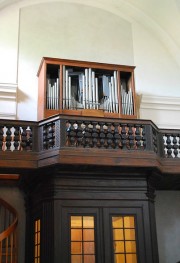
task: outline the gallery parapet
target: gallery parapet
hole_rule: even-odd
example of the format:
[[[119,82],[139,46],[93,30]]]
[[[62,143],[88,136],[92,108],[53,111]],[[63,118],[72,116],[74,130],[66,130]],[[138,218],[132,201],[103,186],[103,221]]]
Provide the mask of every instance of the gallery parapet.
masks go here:
[[[180,131],[176,130],[166,130],[158,129],[154,123],[148,120],[140,120],[109,118],[98,118],[61,115],[56,115],[38,122],[4,120],[0,120],[0,151],[3,152],[26,152],[24,151],[38,152],[71,147],[72,151],[76,148],[104,149],[105,151],[109,149],[116,151],[133,151],[131,152],[148,151],[153,152],[162,158],[180,158]]]

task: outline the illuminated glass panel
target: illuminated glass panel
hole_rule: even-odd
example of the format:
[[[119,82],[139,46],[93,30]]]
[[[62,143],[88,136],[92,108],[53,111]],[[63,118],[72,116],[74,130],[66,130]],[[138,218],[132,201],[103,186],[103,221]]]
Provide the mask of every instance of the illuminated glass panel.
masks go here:
[[[134,216],[113,216],[112,219],[112,225],[113,241],[113,245],[114,263],[137,263],[137,257],[136,242],[135,227],[135,223]]]
[[[34,230],[35,228],[34,237],[34,263],[40,263],[40,219],[36,220],[35,221],[35,226]]]
[[[92,216],[72,216],[70,217],[71,231],[71,263],[95,263],[95,244],[94,223],[94,217]]]

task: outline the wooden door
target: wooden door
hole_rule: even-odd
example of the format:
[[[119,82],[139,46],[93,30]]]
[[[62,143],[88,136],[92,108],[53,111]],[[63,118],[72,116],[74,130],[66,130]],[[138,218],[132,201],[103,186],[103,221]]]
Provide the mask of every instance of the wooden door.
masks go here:
[[[137,208],[99,207],[91,207],[87,208],[81,207],[70,207],[66,208],[63,208],[62,219],[63,226],[62,229],[62,237],[63,263],[137,263],[149,262],[145,260],[145,249],[144,244],[145,244],[143,232],[143,218],[141,210]]]

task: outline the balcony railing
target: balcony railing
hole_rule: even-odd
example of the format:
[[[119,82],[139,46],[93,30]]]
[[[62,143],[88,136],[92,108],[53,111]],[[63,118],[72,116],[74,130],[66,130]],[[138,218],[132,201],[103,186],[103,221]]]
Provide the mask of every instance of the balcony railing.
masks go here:
[[[17,244],[16,229],[18,221],[17,217],[17,213],[15,209],[2,199],[0,197],[0,262],[3,263],[16,263],[17,261]]]
[[[38,154],[42,155],[54,151],[71,150],[71,153],[76,150],[84,150],[89,149],[89,152],[94,151],[99,151],[105,154],[109,151],[116,154],[125,153],[138,154],[142,155],[148,153],[153,153],[157,158],[164,159],[180,159],[180,131],[176,130],[168,130],[158,129],[156,125],[152,122],[148,120],[141,120],[107,119],[86,117],[86,118],[74,116],[57,115],[39,122],[16,121],[8,120],[0,120],[0,155],[6,153],[8,157],[16,152],[16,157],[25,153],[36,154],[37,161],[39,157],[37,157]]]

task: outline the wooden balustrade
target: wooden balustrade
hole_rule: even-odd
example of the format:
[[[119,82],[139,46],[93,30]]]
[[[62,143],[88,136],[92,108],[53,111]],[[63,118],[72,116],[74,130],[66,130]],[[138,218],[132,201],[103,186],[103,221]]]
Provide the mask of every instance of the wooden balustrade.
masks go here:
[[[175,130],[164,132],[157,128],[151,121],[141,120],[128,120],[106,119],[85,117],[87,118],[58,115],[39,122],[16,121],[6,120],[0,120],[0,151],[17,152],[40,152],[55,148],[68,147],[100,148],[111,149],[145,151],[153,151],[158,154],[161,154],[161,157],[179,157],[179,134]],[[163,142],[163,137],[164,139],[164,145]]]
[[[79,120],[73,121],[69,120],[66,122],[67,132],[67,138],[66,145],[71,147],[75,147],[106,148],[117,149],[140,150],[146,150],[146,131],[145,126],[141,124],[125,123],[116,122],[88,121],[83,121]]]
[[[16,228],[18,220],[17,217],[17,213],[15,209],[2,199],[0,199],[0,263],[17,263],[17,249],[16,232]]]
[[[176,130],[170,130],[158,129],[151,121],[145,120],[131,120],[117,119],[82,117],[61,115],[57,115],[39,122],[16,121],[6,120],[0,120],[0,152],[18,153],[23,152],[33,152],[37,153],[50,150],[68,147],[75,148],[86,148],[109,149],[120,150],[153,152],[161,158],[180,158],[180,131]]]
[[[10,152],[17,151],[32,151],[32,146],[33,134],[35,126],[37,127],[37,124],[32,122],[4,120],[0,120],[0,151],[12,151]]]
[[[174,130],[161,130],[161,133],[163,137],[164,143],[164,153],[166,158],[180,158],[180,131]]]

